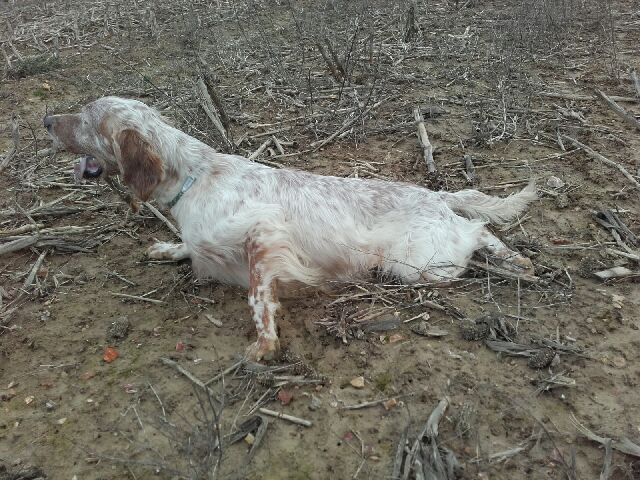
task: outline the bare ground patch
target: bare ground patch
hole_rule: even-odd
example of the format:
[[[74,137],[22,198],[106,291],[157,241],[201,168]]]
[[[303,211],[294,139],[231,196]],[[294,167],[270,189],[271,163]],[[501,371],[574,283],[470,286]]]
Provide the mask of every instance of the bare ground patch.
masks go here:
[[[640,22],[633,2],[471,2],[162,2],[19,2],[3,5],[3,53],[0,224],[0,478],[7,478],[386,478],[637,478],[640,439],[638,277],[638,131],[632,122],[640,112],[632,71],[638,68],[637,38]],[[487,267],[482,256],[458,284],[436,289],[428,285],[409,288],[386,281],[337,286],[333,295],[308,292],[284,301],[279,323],[287,355],[278,363],[261,367],[238,360],[253,334],[243,290],[194,281],[189,265],[148,261],[143,253],[154,238],[170,240],[174,235],[150,208],[134,213],[107,184],[73,185],[71,156],[52,153],[40,120],[46,111],[65,112],[105,94],[136,97],[154,106],[182,129],[221,150],[232,151],[269,164],[335,175],[395,179],[453,191],[469,187],[504,196],[537,176],[541,198],[522,219],[495,232],[534,261],[537,280],[515,279]],[[418,107],[424,118],[438,173],[428,174],[417,138],[413,111]],[[599,89],[626,111],[626,118],[593,91]],[[615,277],[603,281],[594,274],[614,268]],[[260,408],[295,418],[275,418]]]

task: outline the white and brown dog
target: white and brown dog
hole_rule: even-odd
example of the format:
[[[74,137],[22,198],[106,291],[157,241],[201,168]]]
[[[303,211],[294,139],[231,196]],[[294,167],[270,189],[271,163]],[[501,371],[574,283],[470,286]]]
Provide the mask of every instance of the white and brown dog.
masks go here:
[[[483,248],[504,267],[531,274],[533,266],[528,259],[510,249],[484,226],[487,221],[504,222],[521,213],[530,202],[537,198],[533,183],[520,192],[503,199],[486,195],[476,190],[465,190],[454,193],[436,192],[410,184],[315,175],[299,171],[270,168],[238,156],[223,154],[169,125],[157,111],[138,101],[107,96],[89,104],[79,113],[46,116],[43,123],[56,144],[70,152],[87,155],[76,167],[77,176],[88,178],[117,173],[141,200],[153,199],[168,207],[179,224],[183,244],[156,243],[149,248],[148,255],[156,259],[190,259],[198,276],[247,287],[259,339],[247,350],[253,359],[269,359],[278,351],[279,345],[274,316],[278,307],[277,286],[295,283],[317,286],[332,280],[347,280],[365,276],[374,268],[394,276],[407,283],[448,281],[462,274],[474,251]]]

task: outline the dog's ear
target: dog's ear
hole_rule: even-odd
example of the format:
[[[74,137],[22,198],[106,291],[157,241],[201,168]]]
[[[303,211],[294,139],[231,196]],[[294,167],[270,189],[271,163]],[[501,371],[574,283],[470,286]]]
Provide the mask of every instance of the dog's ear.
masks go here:
[[[162,180],[163,172],[163,166],[161,158],[154,152],[152,147],[148,141],[135,129],[124,129],[116,135],[115,148],[116,157],[118,158],[123,177],[123,183],[128,186],[133,190],[137,197],[146,202],[150,197],[153,191]]]

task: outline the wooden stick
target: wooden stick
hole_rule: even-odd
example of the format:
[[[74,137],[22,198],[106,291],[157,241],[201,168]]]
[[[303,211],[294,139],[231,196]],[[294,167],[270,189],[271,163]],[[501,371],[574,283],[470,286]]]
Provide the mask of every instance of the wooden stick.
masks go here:
[[[46,249],[40,255],[34,264],[32,268],[23,285],[23,289],[26,290],[32,283],[40,268],[47,253]]]
[[[119,187],[114,178],[108,176],[104,178],[105,183],[107,183],[126,204],[128,204],[133,213],[137,213],[139,210],[139,204],[137,200],[129,193]]]
[[[586,153],[593,158],[601,162],[616,168],[637,188],[640,189],[640,183],[622,166],[617,163],[610,160],[592,149],[584,144],[566,135],[562,135],[563,138],[572,143],[577,147],[582,149]]]
[[[340,73],[342,78],[346,78],[346,72],[333,47],[329,39],[330,38],[325,37],[325,43],[329,52],[330,53],[334,63],[338,69]]]
[[[131,295],[122,293],[114,292],[109,292],[114,296],[119,297],[136,300],[143,301],[156,304],[167,304],[164,301],[145,297],[135,295]]]
[[[274,146],[275,146],[278,151],[280,155],[285,155],[285,152],[283,147],[280,141],[274,136],[271,137]]]
[[[356,410],[370,407],[379,405],[391,400],[414,395],[413,393],[407,393],[409,394],[400,395],[377,400],[360,403],[359,404],[347,405],[340,407],[341,410]]]
[[[628,112],[603,92],[599,89],[595,89],[595,94],[621,118],[629,125],[635,129],[640,130],[640,123],[633,115]]]
[[[8,166],[19,150],[20,144],[19,127],[17,114],[13,113],[11,118],[11,122],[13,143],[12,147],[2,160],[0,163],[0,173]]]
[[[370,111],[375,109],[383,103],[382,100],[370,106],[361,113],[350,120],[346,122],[337,130],[330,136],[323,140],[314,142],[309,145],[313,150],[317,150],[332,142],[334,140],[341,134],[362,118],[366,116]]]
[[[200,101],[201,106],[226,144],[231,148],[232,143],[229,139],[225,128],[217,113],[216,109],[202,77],[200,77],[196,83],[196,93]]]
[[[540,95],[545,97],[552,98],[556,98],[569,100],[580,101],[588,101],[594,98],[586,95],[551,92],[541,92]],[[639,103],[639,99],[634,97],[610,96],[611,99],[617,102]]]
[[[162,357],[160,359],[162,363],[175,369],[180,373],[186,377],[193,383],[197,386],[206,391],[212,398],[217,399],[216,394],[199,379],[192,374],[181,366],[176,362],[170,359]]]
[[[602,437],[596,434],[578,421],[574,414],[571,412],[571,420],[578,431],[587,438],[600,444],[605,445],[609,442],[611,442],[611,447],[623,453],[631,456],[640,457],[640,447],[632,442],[628,438],[623,437],[619,440],[606,437]]]
[[[312,422],[301,418],[275,411],[264,408],[259,408],[258,411],[263,414],[277,418],[283,419],[293,423],[307,427],[312,427]]]
[[[473,260],[469,261],[470,266],[483,270],[501,277],[516,280],[520,279],[521,280],[529,283],[536,284],[541,283],[541,279],[538,277],[526,274],[520,274],[495,266]]]
[[[633,69],[630,75],[634,85],[638,99],[640,100],[640,80],[637,74],[635,69]]]
[[[253,160],[257,157],[262,154],[271,143],[272,142],[272,138],[268,138],[263,144],[261,144],[259,148],[251,154],[248,158],[249,160]]]
[[[14,252],[28,247],[35,244],[39,239],[39,235],[35,235],[17,239],[4,244],[0,245],[0,255]]]
[[[332,75],[337,82],[341,82],[342,78],[336,67],[327,52],[326,49],[322,43],[318,41],[316,45],[321,55],[325,61],[330,70]]]
[[[45,224],[37,223],[35,224],[28,224],[9,230],[4,230],[0,231],[0,236],[9,236],[18,235],[36,230],[42,229]]]
[[[467,175],[468,178],[471,183],[475,182],[477,178],[476,176],[475,167],[473,163],[471,155],[464,155],[464,163]]]
[[[179,230],[157,209],[151,204],[147,202],[143,202],[143,205],[147,208],[159,219],[181,240],[181,235]]]
[[[418,139],[423,150],[423,157],[427,165],[427,169],[429,173],[436,173],[436,166],[433,157],[433,147],[429,139],[422,114],[419,107],[415,107],[413,112],[417,128],[417,133]]]
[[[640,262],[640,255],[632,253],[626,252],[621,251],[610,248],[606,248],[605,251],[610,254],[619,256],[634,260]]]
[[[201,69],[202,77],[209,95],[219,115],[221,122],[224,127],[227,136],[232,140],[231,135],[231,127],[230,120],[227,114],[221,97],[215,87],[215,76],[202,56],[198,54],[198,59]]]

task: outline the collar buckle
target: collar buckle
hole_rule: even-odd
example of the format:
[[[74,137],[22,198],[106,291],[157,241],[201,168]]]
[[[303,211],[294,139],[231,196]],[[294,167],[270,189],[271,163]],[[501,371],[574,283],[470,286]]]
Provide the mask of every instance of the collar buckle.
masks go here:
[[[182,197],[192,186],[195,183],[196,177],[188,176],[185,180],[180,190],[174,198],[167,204],[170,209],[174,207]]]

